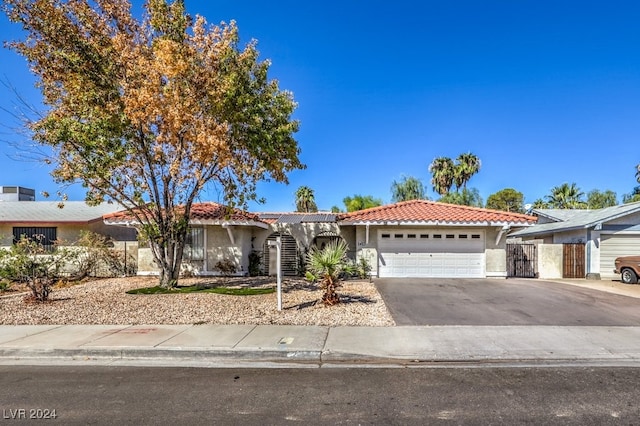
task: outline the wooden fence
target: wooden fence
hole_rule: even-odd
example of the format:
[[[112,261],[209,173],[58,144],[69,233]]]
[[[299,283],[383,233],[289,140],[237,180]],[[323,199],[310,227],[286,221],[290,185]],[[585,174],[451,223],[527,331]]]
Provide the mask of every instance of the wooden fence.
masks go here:
[[[585,243],[565,243],[563,246],[563,278],[585,278],[586,273],[585,264]]]

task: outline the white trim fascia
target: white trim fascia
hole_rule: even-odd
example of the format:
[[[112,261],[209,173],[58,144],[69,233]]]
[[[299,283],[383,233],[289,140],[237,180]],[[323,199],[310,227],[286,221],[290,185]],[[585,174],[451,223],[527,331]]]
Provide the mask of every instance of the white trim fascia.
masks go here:
[[[640,235],[640,231],[617,230],[603,230],[601,231],[597,231],[602,235]]]
[[[139,222],[137,220],[129,221],[111,221],[103,220],[103,224],[110,226],[117,226],[134,227],[139,226]]]
[[[466,222],[444,221],[361,221],[357,222],[352,222],[344,225],[363,226],[437,226],[460,227],[505,227],[503,226],[512,227],[528,227],[533,225],[529,223],[513,222],[502,221],[498,222],[491,222],[487,221],[483,222]]]

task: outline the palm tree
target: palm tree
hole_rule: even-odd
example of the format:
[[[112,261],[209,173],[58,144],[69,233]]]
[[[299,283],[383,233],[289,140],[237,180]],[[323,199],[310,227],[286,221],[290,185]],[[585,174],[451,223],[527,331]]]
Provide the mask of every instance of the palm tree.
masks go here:
[[[638,183],[640,183],[640,164],[639,164],[637,165],[636,166],[636,172],[635,176]]]
[[[539,198],[535,200],[532,205],[532,208],[537,209],[546,209],[550,208],[549,203],[545,201],[541,198]]]
[[[392,198],[392,202],[397,202],[413,200],[427,199],[423,183],[417,178],[409,176],[403,176],[403,179],[399,182],[394,180],[391,186]]]
[[[340,286],[340,274],[348,268],[349,262],[346,256],[347,250],[347,244],[342,240],[332,240],[322,249],[313,246],[307,255],[307,273],[306,278],[312,281],[319,281],[321,286],[325,290],[321,301],[326,305],[334,305],[340,302],[340,299],[336,292],[336,288]]]
[[[431,183],[432,183],[434,191],[442,196],[448,193],[453,185],[455,168],[453,161],[447,157],[436,157],[429,166],[429,171],[432,175]]]
[[[318,210],[315,200],[314,191],[310,188],[306,186],[300,186],[295,193],[295,197],[296,209],[297,212],[317,212]]]
[[[472,176],[479,172],[481,165],[480,159],[475,155],[469,152],[459,155],[456,161],[454,176],[454,182],[456,186],[456,191],[462,187],[466,189],[466,185]]]
[[[601,191],[596,189],[587,192],[587,199],[586,204],[589,209],[599,209],[616,206],[618,204],[617,199],[617,195],[614,191],[610,190]]]
[[[551,194],[545,197],[550,207],[550,208],[563,209],[574,209],[586,207],[586,204],[583,200],[584,193],[579,189],[575,183],[569,184],[564,182],[562,185],[551,188]]]

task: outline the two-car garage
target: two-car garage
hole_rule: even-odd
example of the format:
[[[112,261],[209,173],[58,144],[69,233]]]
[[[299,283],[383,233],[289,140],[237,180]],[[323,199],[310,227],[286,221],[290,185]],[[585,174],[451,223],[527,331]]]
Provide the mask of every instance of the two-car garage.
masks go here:
[[[430,278],[471,278],[506,277],[506,233],[513,227],[525,227],[535,223],[537,218],[523,214],[422,200],[412,200],[348,213],[340,217],[340,227],[354,227],[356,258],[369,258],[375,275],[386,278],[403,277]]]
[[[396,230],[392,232],[385,230],[378,231],[379,271],[379,277],[445,277],[478,278],[485,277],[485,235],[483,231],[453,230],[440,230],[411,229],[407,230]]]

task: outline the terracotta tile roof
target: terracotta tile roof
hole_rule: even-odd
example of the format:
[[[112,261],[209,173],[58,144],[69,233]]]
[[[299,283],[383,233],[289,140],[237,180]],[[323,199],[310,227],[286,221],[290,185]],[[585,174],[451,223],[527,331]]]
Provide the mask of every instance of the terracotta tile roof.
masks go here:
[[[202,203],[193,203],[191,211],[190,222],[208,221],[251,222],[263,223],[257,214],[249,213],[236,208],[230,209],[224,205],[212,202],[206,202]],[[104,215],[103,220],[107,223],[118,223],[135,221],[135,217],[127,211],[121,211]]]
[[[380,223],[391,222],[423,223],[436,224],[516,224],[527,225],[536,223],[537,217],[522,214],[436,202],[423,200],[411,200],[344,214],[340,216],[340,222],[347,224],[354,224],[360,222]]]
[[[197,203],[192,206],[191,215],[191,219],[206,220],[219,220],[242,221],[254,221],[259,222],[261,218],[256,214],[250,213],[240,209],[234,208],[230,210],[227,206],[217,203],[210,202],[206,203]]]

